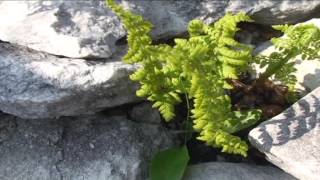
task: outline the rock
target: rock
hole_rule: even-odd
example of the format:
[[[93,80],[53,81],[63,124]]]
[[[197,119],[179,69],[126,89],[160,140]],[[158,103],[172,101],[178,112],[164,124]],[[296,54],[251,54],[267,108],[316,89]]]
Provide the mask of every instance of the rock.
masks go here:
[[[63,157],[58,146],[56,145],[59,141],[62,135],[63,129],[54,122],[50,120],[43,121],[33,120],[31,121],[18,119],[12,116],[1,114],[0,129],[1,138],[0,145],[0,179],[5,180],[60,180],[61,176],[56,165],[61,161]]]
[[[89,61],[78,59],[59,58],[45,53],[41,53],[18,46],[13,46],[9,44],[0,43],[0,109],[4,112],[24,118],[48,118],[64,116],[73,116],[81,114],[90,114],[101,110],[108,107],[118,106],[127,103],[139,101],[134,92],[138,86],[128,78],[128,74],[132,73],[137,67],[133,65],[126,65],[119,61],[120,57],[116,57],[104,62]]]
[[[76,58],[93,57],[105,58],[109,57],[119,48],[116,44],[126,34],[119,20],[110,10],[106,8],[105,1],[97,1],[93,0],[85,1],[33,1],[26,0],[22,1],[4,1],[0,3],[0,38],[1,40],[26,46],[40,51],[44,51],[53,54]],[[204,16],[208,14],[210,5],[214,6],[213,13],[217,11],[221,12],[225,6],[226,2],[220,3],[216,2],[208,3],[202,3],[198,2],[188,1],[123,1],[122,4],[133,11],[142,14],[145,18],[150,20],[156,25],[152,35],[156,38],[172,36],[182,33],[186,31],[187,24],[190,20],[199,16]],[[208,8],[203,6],[208,4]]]
[[[26,46],[36,50],[47,52],[53,54],[76,58],[85,57],[110,57],[116,50],[115,42],[126,34],[120,23],[118,18],[113,15],[113,13],[106,9],[104,5],[104,1],[52,1],[2,1],[0,4],[0,21],[2,25],[0,28],[0,38],[1,40]]]
[[[294,66],[297,70],[294,74],[297,78],[297,82],[295,86],[295,88],[303,94],[310,92],[319,86],[320,86],[320,59],[310,60],[302,60],[301,56],[299,56],[295,58],[290,61],[295,62],[295,66]],[[267,56],[276,51],[276,49],[272,44],[270,41],[268,41],[261,44],[255,49],[254,53],[257,54],[265,55]],[[254,64],[252,69],[255,71],[251,73],[257,78],[258,74],[265,72],[265,68],[261,68],[256,64]],[[307,24],[312,23],[320,27],[320,19],[313,19],[304,23]]]
[[[228,7],[225,11],[233,11],[231,12],[239,11],[243,11],[251,15],[252,17],[257,23],[270,25],[279,24],[289,24],[301,22],[313,16],[319,16],[320,2],[317,0],[285,0],[287,1],[271,0],[266,1],[264,0],[238,0],[234,1],[230,1]]]
[[[103,180],[107,179],[114,180],[122,180],[126,179],[139,180],[146,179],[149,162],[153,155],[159,150],[172,145],[172,138],[162,129],[156,125],[151,125],[136,123],[128,121],[123,117],[118,117],[109,118],[93,117],[84,117],[70,122],[65,137],[62,141],[64,160],[59,164],[59,168],[64,179],[73,180],[85,179],[86,180]]]
[[[196,165],[189,166],[184,176],[183,180],[240,180],[238,179],[245,180],[295,180],[295,178],[276,168],[267,166],[261,166],[253,165],[242,163],[234,163],[214,162],[209,163],[205,163]]]
[[[53,54],[76,58],[93,57],[106,58],[112,56],[119,47],[117,45],[125,35],[125,31],[121,25],[118,18],[105,6],[105,1],[97,1],[93,0],[85,1],[35,1],[24,0],[20,1],[2,1],[0,4],[0,40],[26,46],[36,50],[43,51]],[[237,0],[231,1],[209,0],[196,0],[180,1],[166,0],[160,1],[152,0],[148,1],[140,0],[132,1],[126,0],[122,0],[121,4],[136,13],[140,14],[145,18],[151,21],[155,26],[154,30],[152,34],[155,39],[164,38],[180,35],[186,32],[187,25],[190,20],[198,18],[203,20],[208,23],[213,22],[222,17],[227,11],[234,12],[244,11],[253,16],[257,23],[268,24],[276,24],[300,22],[316,12],[320,11],[320,1],[316,0],[300,1],[294,0],[283,1],[273,0],[268,1],[262,0]]]
[[[158,110],[154,108],[152,108],[152,103],[146,102],[142,103],[141,103],[133,107],[132,109],[129,113],[131,119],[139,122],[150,123],[154,123],[159,124],[161,121],[161,117]]]
[[[24,120],[7,115],[1,115],[1,128],[3,123],[12,122],[15,126],[9,124],[6,133],[2,127],[0,134],[5,134],[8,138],[0,143],[0,180],[24,180],[28,179],[37,180],[59,180],[63,179],[70,180],[122,180],[126,179],[135,180],[147,179],[147,170],[148,164],[152,156],[158,151],[162,149],[167,148],[173,144],[172,137],[162,128],[158,125],[153,125],[133,122],[122,116],[107,117],[101,114],[71,118],[67,117],[57,120]]]
[[[252,145],[254,146],[262,152],[266,154],[268,160],[282,169],[300,179],[305,180],[316,180],[320,178],[320,133],[319,129],[320,125],[320,87],[309,94],[294,104],[284,112],[273,118],[262,123],[251,131],[249,135],[249,139]]]

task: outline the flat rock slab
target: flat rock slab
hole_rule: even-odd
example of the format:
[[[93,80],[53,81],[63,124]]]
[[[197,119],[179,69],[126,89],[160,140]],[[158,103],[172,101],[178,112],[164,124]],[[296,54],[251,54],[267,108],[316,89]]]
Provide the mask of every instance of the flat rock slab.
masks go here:
[[[117,45],[119,41],[124,37],[126,33],[119,20],[106,6],[104,1],[97,0],[77,1],[32,1],[28,0],[12,1],[0,1],[0,40],[6,41],[53,54],[76,58],[91,57],[107,58],[113,55],[119,47]],[[166,38],[179,35],[186,32],[187,26],[190,20],[196,19],[202,19],[208,23],[213,22],[220,18],[227,12],[237,12],[242,11],[246,12],[254,18],[258,23],[267,24],[277,24],[301,22],[315,13],[319,14],[320,4],[320,0],[288,0],[284,1],[274,0],[234,0],[230,1],[212,0],[186,0],[182,1],[166,0],[122,0],[118,2],[127,8],[149,20],[153,23],[155,28],[152,34],[155,38]]]
[[[233,163],[215,162],[210,163],[206,163],[190,166],[188,167],[185,175],[184,176],[183,180],[295,180],[297,179],[279,169],[274,167],[264,166],[253,165],[242,163]]]
[[[0,179],[3,180],[130,180],[142,180],[147,179],[148,164],[152,156],[158,151],[173,145],[173,139],[170,134],[158,125],[153,125],[133,122],[124,116],[119,116],[107,117],[103,114],[54,120],[24,120],[8,115],[1,114],[0,129]]]
[[[106,108],[117,106],[128,103],[135,102],[139,100],[136,95],[137,83],[132,82],[128,76],[136,69],[136,65],[128,65],[121,62],[121,57],[114,57],[104,61],[105,62],[89,61],[81,59],[62,58],[44,53],[35,51],[24,47],[12,45],[7,43],[0,43],[0,110],[7,113],[24,118],[54,118],[64,116],[76,116],[82,114],[91,114]]]
[[[262,123],[250,132],[249,137],[250,143],[262,152],[266,154],[268,160],[280,168],[300,179],[307,180],[316,180],[320,179],[320,102],[320,88],[318,88],[294,104],[281,114],[269,120]]]

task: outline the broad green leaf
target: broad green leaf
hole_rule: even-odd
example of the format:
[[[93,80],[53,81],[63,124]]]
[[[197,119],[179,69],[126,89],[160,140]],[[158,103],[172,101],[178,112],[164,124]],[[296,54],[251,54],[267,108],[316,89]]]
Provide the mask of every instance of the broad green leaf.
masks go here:
[[[151,163],[150,170],[150,174],[151,180],[181,180],[185,171],[187,164],[189,160],[189,156],[188,151],[186,146],[182,146],[184,147],[177,148],[173,148],[162,151],[156,154]]]

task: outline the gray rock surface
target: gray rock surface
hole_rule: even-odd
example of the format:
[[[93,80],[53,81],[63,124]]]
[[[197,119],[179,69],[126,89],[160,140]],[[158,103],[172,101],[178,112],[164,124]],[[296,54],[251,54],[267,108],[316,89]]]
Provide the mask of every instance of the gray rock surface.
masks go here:
[[[23,120],[7,115],[0,114],[0,136],[1,134],[0,143],[0,180],[60,180],[61,176],[56,165],[63,159],[60,149],[57,145],[62,135],[63,129],[55,122],[50,120],[42,121],[32,120],[34,121]]]
[[[242,163],[233,163],[215,162],[210,163],[206,163],[195,165],[189,166],[184,176],[183,180],[296,180],[295,178],[279,169],[274,167],[253,165]]]
[[[152,108],[152,103],[148,102],[142,102],[144,103],[140,103],[134,106],[129,113],[130,119],[140,122],[149,123],[160,123],[161,121],[161,116],[158,109]]]
[[[108,61],[103,62],[89,61],[78,59],[59,58],[45,53],[41,53],[18,46],[14,46],[0,42],[0,109],[4,112],[24,118],[47,118],[65,116],[72,116],[82,114],[88,114],[99,111],[104,108],[118,106],[127,103],[139,100],[134,93],[138,85],[129,80],[128,75],[134,71],[137,66],[123,64],[119,61],[120,57],[114,57]]]
[[[118,19],[105,5],[105,1],[90,0],[88,1],[35,1],[24,0],[20,1],[0,1],[0,40],[6,41],[26,46],[40,51],[44,51],[53,54],[76,58],[93,57],[107,58],[114,54],[119,47],[117,45],[118,40],[125,36],[125,32]],[[316,0],[287,0],[283,1],[275,0],[235,0],[231,1],[211,0],[187,0],[183,1],[167,0],[158,1],[154,0],[147,1],[143,0],[122,0],[121,4],[151,21],[155,26],[153,33],[154,38],[166,38],[184,33],[189,21],[196,18],[203,19],[208,23],[213,22],[224,15],[227,11],[234,12],[244,11],[253,16],[258,23],[267,24],[294,23],[302,21],[320,10],[320,1]]]
[[[238,0],[234,1],[229,1],[228,7],[225,11],[243,11],[251,15],[253,19],[257,22],[261,24],[277,24],[296,23],[304,21],[311,17],[319,17],[320,15],[319,11],[320,7],[320,2],[317,0],[281,0],[283,1],[275,0]]]
[[[69,118],[64,118],[57,120],[22,120],[9,115],[1,115],[0,128],[0,141],[0,179],[3,180],[104,180],[140,180],[147,179],[147,166],[152,156],[158,151],[173,145],[172,136],[158,125],[153,125],[133,122],[122,116],[107,117],[101,113],[97,115]]]
[[[289,173],[302,180],[318,180],[320,177],[320,119],[320,87],[319,87],[293,105],[285,111],[277,116],[269,120],[262,123],[250,132],[249,137],[250,143],[262,152],[266,154],[267,159],[274,164]]]

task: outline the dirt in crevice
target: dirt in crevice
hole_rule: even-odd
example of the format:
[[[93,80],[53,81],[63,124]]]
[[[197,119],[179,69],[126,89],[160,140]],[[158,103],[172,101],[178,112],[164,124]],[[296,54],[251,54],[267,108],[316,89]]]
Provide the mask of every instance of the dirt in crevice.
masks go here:
[[[230,79],[226,81],[234,87],[229,94],[232,102],[233,110],[243,110],[258,109],[262,110],[262,121],[273,117],[279,114],[291,105],[290,99],[293,97],[293,92],[289,92],[288,87],[283,85],[276,84],[269,80],[251,79],[249,75],[244,75],[241,79],[237,80],[232,80]]]
[[[222,153],[220,149],[207,146],[205,143],[198,140],[196,138],[199,134],[195,132],[192,132],[192,124],[193,126],[192,118],[189,117],[189,127],[186,129],[186,124],[188,108],[185,101],[176,107],[176,116],[172,121],[168,122],[163,121],[163,125],[171,131],[179,136],[182,145],[184,143],[186,132],[191,136],[187,142],[187,146],[190,154],[190,164],[194,164],[214,161],[233,162],[237,163],[242,162],[259,165],[273,165],[267,161],[264,154],[260,152],[251,145],[248,140],[248,135],[250,131],[263,121],[271,118],[282,112],[292,104],[289,100],[288,96],[290,95],[286,86],[281,85],[277,85],[268,80],[262,82],[258,82],[245,75],[243,75],[241,79],[231,82],[235,88],[227,93],[230,97],[233,105],[233,110],[238,110],[261,109],[263,113],[261,120],[255,125],[249,128],[240,131],[234,134],[235,135],[246,141],[249,147],[248,155],[246,158],[239,155],[237,155]],[[194,107],[190,107],[191,110]]]

